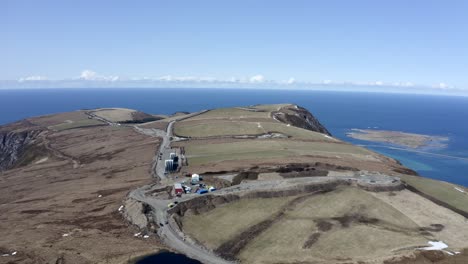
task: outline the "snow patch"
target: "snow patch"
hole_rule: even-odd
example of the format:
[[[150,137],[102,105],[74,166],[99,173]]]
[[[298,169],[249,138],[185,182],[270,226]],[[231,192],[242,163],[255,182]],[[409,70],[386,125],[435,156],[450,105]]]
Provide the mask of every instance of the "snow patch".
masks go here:
[[[123,209],[124,207],[125,206],[121,205],[118,210],[120,213]]]
[[[453,187],[456,188],[454,189],[460,192],[464,193],[466,192],[462,189],[457,187]]]
[[[143,238],[147,239],[148,237],[149,239],[149,235],[144,235]]]
[[[35,164],[39,164],[47,161],[48,159],[48,157],[45,157],[35,162]]]
[[[17,254],[17,251],[14,251],[14,252],[10,254],[13,256]]]
[[[141,232],[137,233],[136,234],[135,232],[134,237],[139,237],[141,234]]]
[[[63,237],[67,237],[71,234],[66,234],[68,233],[62,235]]]
[[[441,241],[429,241],[428,244],[432,245],[429,247],[420,248],[418,249],[425,250],[440,250],[444,249],[448,247],[448,245]]]
[[[102,196],[103,195],[98,195],[98,198],[101,198]]]

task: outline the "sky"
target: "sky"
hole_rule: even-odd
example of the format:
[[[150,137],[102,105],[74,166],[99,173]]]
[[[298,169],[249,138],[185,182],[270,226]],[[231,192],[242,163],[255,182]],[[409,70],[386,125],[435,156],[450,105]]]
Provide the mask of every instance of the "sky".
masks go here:
[[[2,0],[0,6],[0,80],[22,82],[60,81],[77,82],[92,81],[129,83],[144,80],[154,80],[168,82],[222,82],[260,84],[271,82],[282,84],[304,83],[342,85],[397,86],[403,89],[422,86],[430,88],[468,90],[468,1],[395,0],[391,1],[360,0],[272,1],[255,0],[217,1],[198,0],[138,1],[108,1],[66,0],[48,1]]]

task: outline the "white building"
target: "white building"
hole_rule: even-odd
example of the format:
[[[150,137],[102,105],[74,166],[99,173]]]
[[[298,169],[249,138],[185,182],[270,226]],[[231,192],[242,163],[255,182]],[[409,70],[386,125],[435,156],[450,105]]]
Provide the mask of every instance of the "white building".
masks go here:
[[[200,180],[200,176],[197,174],[192,174],[191,181],[192,184],[198,184]]]

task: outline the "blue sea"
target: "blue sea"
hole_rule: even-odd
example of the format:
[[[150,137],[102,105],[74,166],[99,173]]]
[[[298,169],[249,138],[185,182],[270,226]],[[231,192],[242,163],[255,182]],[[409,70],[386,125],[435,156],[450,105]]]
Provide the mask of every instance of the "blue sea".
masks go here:
[[[279,103],[295,103],[308,109],[328,128],[335,137],[357,144],[363,145],[373,150],[397,159],[423,176],[468,186],[468,97],[462,97],[345,92],[305,91],[295,90],[254,90],[212,89],[127,89],[64,89],[0,90],[0,125],[28,117],[80,109],[104,107],[123,107],[136,109],[150,113],[170,114],[179,111],[187,111],[191,112],[206,109],[244,105]],[[346,132],[353,128],[393,130],[431,135],[446,136],[450,138],[447,148],[421,149],[423,153],[394,148],[395,146],[365,142],[346,137]]]

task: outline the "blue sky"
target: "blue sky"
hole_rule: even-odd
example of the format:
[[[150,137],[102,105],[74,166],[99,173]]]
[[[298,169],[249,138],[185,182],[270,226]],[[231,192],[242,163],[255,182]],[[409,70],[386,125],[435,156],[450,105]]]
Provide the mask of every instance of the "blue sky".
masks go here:
[[[126,80],[143,78],[173,80],[194,80],[198,78],[205,80],[241,80],[256,82],[271,80],[278,82],[341,83],[411,86],[416,85],[468,89],[468,1],[395,0],[391,1],[252,1],[188,1],[70,1],[43,1],[5,0],[0,2],[0,80],[36,80],[41,79],[58,80],[80,78],[84,80]]]

